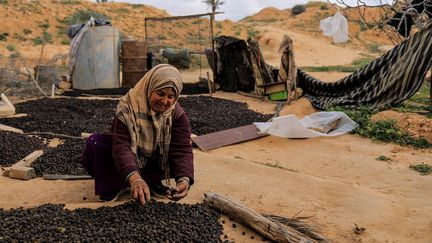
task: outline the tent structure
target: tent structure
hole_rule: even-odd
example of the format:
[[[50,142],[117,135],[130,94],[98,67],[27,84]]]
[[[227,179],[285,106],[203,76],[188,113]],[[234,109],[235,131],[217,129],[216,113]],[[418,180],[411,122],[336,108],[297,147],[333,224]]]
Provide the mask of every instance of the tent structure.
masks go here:
[[[301,70],[298,70],[297,77],[298,86],[303,89],[303,94],[311,101],[312,105],[320,109],[324,109],[331,106],[343,106],[353,108],[361,106],[366,106],[372,108],[390,107],[396,105],[409,98],[418,91],[431,64],[432,60],[432,22],[429,22],[426,26],[412,36],[408,38],[382,56],[348,76],[336,82],[331,83],[322,81],[315,78]]]

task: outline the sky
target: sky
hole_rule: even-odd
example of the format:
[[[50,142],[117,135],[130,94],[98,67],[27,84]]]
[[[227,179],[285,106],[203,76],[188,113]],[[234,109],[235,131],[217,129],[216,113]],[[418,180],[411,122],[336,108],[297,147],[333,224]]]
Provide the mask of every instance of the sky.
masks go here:
[[[308,0],[223,0],[225,3],[216,11],[225,12],[216,16],[216,20],[231,19],[229,20],[237,21],[258,12],[262,9],[268,7],[275,7],[279,9],[284,9],[291,8],[297,4],[306,4]],[[197,14],[206,13],[212,10],[200,0],[107,0],[110,2],[124,2],[149,5],[157,8],[166,10],[172,16]],[[343,1],[351,6],[355,6],[356,0],[345,0]],[[381,0],[366,0],[365,2],[370,3],[372,6]],[[334,0],[330,1],[334,3]]]

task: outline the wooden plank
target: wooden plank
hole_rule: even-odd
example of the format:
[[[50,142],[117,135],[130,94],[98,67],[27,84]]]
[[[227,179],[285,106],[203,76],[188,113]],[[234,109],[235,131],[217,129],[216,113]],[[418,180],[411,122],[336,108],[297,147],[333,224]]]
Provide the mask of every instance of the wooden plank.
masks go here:
[[[260,87],[264,88],[265,92],[266,95],[282,91],[287,91],[287,83],[284,81],[280,81],[278,82],[269,83],[261,85],[257,86]]]
[[[43,150],[35,150],[35,151],[28,155],[24,158],[17,162],[13,165],[12,164],[11,168],[14,166],[22,166],[27,167],[31,166],[32,163],[39,157],[43,154]]]
[[[35,178],[36,176],[35,170],[31,167],[19,166],[11,166],[8,174],[9,178],[20,179],[25,180],[29,180]]]
[[[267,134],[259,134],[257,129],[254,124],[244,126],[225,130],[195,137],[192,137],[192,141],[203,151],[209,150],[221,147],[255,139],[269,135]]]
[[[6,125],[0,124],[0,130],[13,132],[18,133],[19,133],[23,134],[24,132],[20,129],[19,129],[12,127]]]

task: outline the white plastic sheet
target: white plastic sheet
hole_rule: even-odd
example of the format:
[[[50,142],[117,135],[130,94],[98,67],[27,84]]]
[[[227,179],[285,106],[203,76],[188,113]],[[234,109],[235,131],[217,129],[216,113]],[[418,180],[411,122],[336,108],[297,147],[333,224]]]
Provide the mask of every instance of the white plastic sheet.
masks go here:
[[[346,18],[338,11],[335,15],[327,18],[320,21],[320,28],[323,32],[324,35],[333,37],[333,42],[336,43],[344,43],[348,41],[348,23]]]
[[[349,132],[356,128],[357,124],[343,112],[318,112],[298,120],[296,116],[290,115],[274,118],[271,122],[255,122],[254,124],[260,132],[284,138],[309,138],[323,136],[329,137],[341,135]],[[337,125],[334,130],[333,130],[328,133],[323,133],[309,128],[315,128],[318,130],[323,130],[330,123],[336,120],[339,120]]]

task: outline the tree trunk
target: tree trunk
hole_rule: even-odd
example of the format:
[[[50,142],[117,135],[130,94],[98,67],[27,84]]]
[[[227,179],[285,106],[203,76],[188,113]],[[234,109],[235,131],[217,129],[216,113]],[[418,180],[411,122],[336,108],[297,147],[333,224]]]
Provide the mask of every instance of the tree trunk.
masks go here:
[[[229,217],[235,219],[240,222],[252,228],[264,236],[276,242],[318,242],[315,240],[310,238],[295,230],[281,225],[277,223],[266,218],[260,214],[254,211],[212,192],[205,193],[204,203],[212,207],[219,209],[223,213]]]

